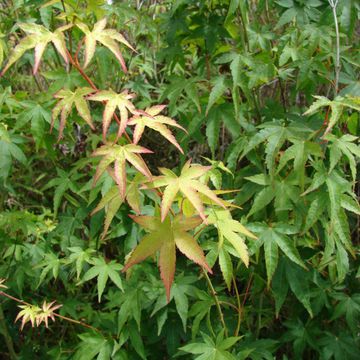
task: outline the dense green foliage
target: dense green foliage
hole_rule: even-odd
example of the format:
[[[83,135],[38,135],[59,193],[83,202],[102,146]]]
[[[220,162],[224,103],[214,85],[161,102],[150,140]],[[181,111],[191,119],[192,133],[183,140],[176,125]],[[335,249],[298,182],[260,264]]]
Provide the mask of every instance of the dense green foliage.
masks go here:
[[[358,181],[360,120],[359,46],[360,6],[355,0],[187,0],[165,1],[91,0],[3,0],[0,4],[0,228],[0,357],[4,359],[115,360],[184,358],[201,360],[268,359],[359,359],[360,348],[359,185]]]

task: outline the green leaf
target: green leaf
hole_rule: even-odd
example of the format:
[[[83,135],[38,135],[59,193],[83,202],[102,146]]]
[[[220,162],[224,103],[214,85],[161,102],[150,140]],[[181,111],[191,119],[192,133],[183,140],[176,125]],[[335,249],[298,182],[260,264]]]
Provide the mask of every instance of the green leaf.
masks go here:
[[[131,254],[124,267],[123,272],[127,271],[130,267],[142,261],[156,252],[160,250],[159,264],[161,277],[163,281],[166,291],[167,300],[170,301],[170,290],[174,278],[176,257],[175,247],[177,247],[183,254],[196,263],[205,268],[208,272],[212,272],[206,261],[202,250],[195,240],[187,231],[196,228],[201,222],[200,217],[184,218],[178,214],[172,221],[168,216],[162,221],[159,217],[149,216],[131,216],[133,220],[149,231],[149,234],[145,235],[139,244]]]
[[[98,301],[100,302],[103,293],[109,277],[112,281],[119,289],[123,291],[122,282],[120,277],[119,272],[123,267],[119,264],[112,260],[108,263],[102,258],[94,258],[91,262],[93,266],[85,273],[82,279],[82,282],[85,282],[97,277]]]
[[[229,290],[231,289],[232,280],[233,276],[233,267],[230,255],[229,254],[225,249],[224,247],[221,247],[219,251],[219,263],[222,274],[226,284]]]
[[[227,88],[225,76],[219,76],[214,80],[213,87],[210,93],[208,102],[205,114],[207,116],[209,111],[216,102],[220,99]]]

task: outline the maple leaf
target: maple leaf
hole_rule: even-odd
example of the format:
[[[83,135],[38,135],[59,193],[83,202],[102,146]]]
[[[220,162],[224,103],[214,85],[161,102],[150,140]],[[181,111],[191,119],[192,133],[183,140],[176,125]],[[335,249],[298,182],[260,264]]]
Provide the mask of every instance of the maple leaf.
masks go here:
[[[166,295],[169,302],[170,296],[170,291],[172,283],[174,279],[176,260],[176,248],[191,260],[204,268],[210,273],[213,273],[206,261],[203,251],[196,241],[188,232],[202,223],[201,218],[197,216],[189,218],[185,218],[178,214],[172,221],[169,216],[164,219],[154,216],[130,216],[133,220],[144,228],[150,232],[143,237],[140,243],[131,254],[122,272],[127,271],[130,267],[144,260],[159,250],[160,251],[159,262],[160,274],[166,290]]]
[[[66,124],[66,120],[71,111],[72,107],[75,106],[79,114],[91,128],[93,131],[95,128],[91,119],[91,114],[85,97],[95,91],[94,90],[85,86],[84,88],[79,88],[72,92],[71,90],[63,89],[58,92],[54,95],[55,98],[60,99],[56,105],[53,109],[52,114],[52,118],[51,131],[55,120],[60,113],[61,118],[60,122],[58,139],[61,138]]]
[[[54,311],[58,309],[63,305],[60,304],[54,305],[55,301],[48,303],[45,300],[42,305],[41,311],[36,317],[36,325],[38,326],[43,322],[45,323],[45,327],[48,328],[48,321],[49,317],[52,321],[55,321],[55,316]]]
[[[100,239],[104,239],[111,223],[113,219],[123,202],[123,200],[119,195],[119,191],[117,186],[112,186],[109,190],[102,198],[91,214],[92,215],[103,209],[105,209],[106,216],[104,222],[104,228]],[[140,194],[139,185],[144,179],[143,175],[138,173],[132,181],[128,182],[126,189],[126,193],[125,198],[130,207],[134,210],[136,214],[140,214]],[[113,178],[116,182],[113,171],[108,171]]]
[[[22,309],[18,314],[15,320],[15,322],[20,319],[22,318],[21,327],[22,331],[24,327],[27,322],[30,322],[33,328],[35,326],[37,317],[41,312],[41,308],[35,305],[20,305],[19,307]]]
[[[129,43],[120,33],[113,29],[105,29],[107,21],[106,18],[104,18],[95,24],[91,32],[89,28],[86,24],[80,23],[75,24],[85,35],[85,57],[84,68],[86,68],[89,63],[94,55],[97,41],[106,47],[113,53],[120,63],[125,74],[127,70],[124,59],[122,55],[118,46],[117,41],[125,45],[134,51],[136,51]]]
[[[239,234],[241,234],[253,239],[257,239],[257,237],[243,226],[241,223],[235,220],[231,217],[230,211],[226,210],[217,210],[213,209],[210,214],[208,218],[209,223],[215,225],[218,231],[219,239],[219,248],[223,247],[223,239],[226,238],[232,245],[247,268],[249,264],[249,259],[248,250],[244,240]]]
[[[139,172],[149,178],[152,176],[145,162],[138,154],[143,153],[152,153],[152,151],[140,146],[132,144],[122,145],[113,144],[109,145],[104,145],[94,151],[93,156],[103,156],[97,168],[94,179],[94,185],[107,168],[114,162],[114,171],[113,176],[117,185],[118,185],[120,191],[121,199],[124,200],[126,193],[126,161],[133,165]]]
[[[133,141],[136,145],[141,137],[145,128],[148,127],[158,132],[176,147],[177,147],[183,155],[183,151],[170,130],[165,125],[170,125],[181,129],[186,132],[188,132],[174,120],[168,117],[159,114],[167,105],[157,105],[152,107],[145,109],[145,113],[149,115],[136,115],[128,121],[128,125],[134,125],[135,129],[133,137]],[[151,117],[147,116],[150,115]]]
[[[197,180],[199,178],[212,168],[209,166],[204,166],[193,164],[189,160],[184,166],[179,177],[169,169],[163,168],[159,168],[159,171],[164,175],[156,177],[149,183],[149,188],[156,188],[166,186],[166,187],[163,193],[161,205],[161,220],[164,221],[178,193],[181,192],[190,202],[198,212],[203,221],[207,223],[202,199],[200,198],[201,193],[218,205],[225,208],[222,200],[216,196],[216,194],[206,185]]]
[[[119,126],[118,137],[120,137],[124,132],[128,122],[128,111],[135,115],[141,113],[135,107],[129,100],[134,98],[136,94],[130,93],[126,90],[119,94],[111,90],[103,90],[105,91],[100,91],[88,97],[89,100],[93,101],[97,101],[106,102],[105,108],[103,114],[103,135],[104,139],[110,125],[111,120],[117,108],[119,109],[120,115],[120,122]]]
[[[65,38],[63,32],[70,28],[72,25],[70,24],[60,27],[53,32],[51,32],[47,29],[44,26],[32,23],[21,23],[17,25],[28,35],[20,41],[18,45],[14,48],[10,56],[6,65],[0,74],[1,77],[28,49],[35,48],[35,58],[33,70],[33,73],[36,74],[40,63],[41,58],[47,45],[51,42],[68,65],[68,61]]]

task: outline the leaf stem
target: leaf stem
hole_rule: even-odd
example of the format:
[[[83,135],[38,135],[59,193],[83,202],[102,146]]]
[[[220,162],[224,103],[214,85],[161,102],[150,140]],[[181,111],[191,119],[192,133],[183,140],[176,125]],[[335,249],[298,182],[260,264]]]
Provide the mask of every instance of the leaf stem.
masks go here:
[[[226,337],[228,336],[228,332],[224,319],[224,317],[219,300],[217,296],[217,294],[212,284],[211,280],[208,275],[206,270],[203,267],[202,270],[208,285],[210,289],[212,295],[215,301],[216,306],[219,314],[220,321],[224,330],[224,333]]]
[[[101,330],[98,329],[86,323],[64,316],[54,312],[53,314],[54,316],[59,318],[82,326],[97,332],[101,334]],[[14,301],[28,306],[32,306],[33,305],[25,301],[10,295],[2,291],[0,291],[0,296],[3,296]],[[1,304],[0,307],[0,327],[2,324],[1,322],[2,318],[2,313]]]
[[[339,79],[341,67],[340,60],[340,38],[338,22],[337,17],[337,10],[338,0],[328,0],[330,5],[332,9],[334,20],[335,29],[336,37],[336,47],[335,68],[335,76],[334,93],[334,97],[336,97],[338,93],[339,87]]]
[[[236,296],[238,311],[238,316],[237,325],[234,334],[235,337],[237,337],[239,333],[241,324],[242,316],[242,310],[240,298],[235,277],[233,277],[233,284]]]

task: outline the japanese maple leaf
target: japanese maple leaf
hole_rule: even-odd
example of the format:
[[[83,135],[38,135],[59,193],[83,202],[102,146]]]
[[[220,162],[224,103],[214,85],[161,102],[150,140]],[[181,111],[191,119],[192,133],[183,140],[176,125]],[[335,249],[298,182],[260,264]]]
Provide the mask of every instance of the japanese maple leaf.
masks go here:
[[[60,27],[52,33],[47,29],[44,26],[32,23],[21,23],[17,25],[28,35],[20,41],[18,45],[14,48],[10,56],[6,65],[0,74],[1,76],[29,49],[35,48],[35,58],[33,70],[33,73],[36,74],[40,63],[41,58],[47,45],[51,42],[67,64],[68,61],[65,38],[63,32],[73,26],[70,24]]]
[[[112,186],[109,190],[102,198],[98,205],[94,209],[91,214],[92,215],[101,210],[105,208],[105,213],[104,228],[100,239],[104,239],[106,235],[112,221],[123,202],[123,200],[119,197],[119,193],[118,186]],[[138,173],[132,181],[128,182],[126,189],[126,193],[125,198],[130,207],[134,210],[136,214],[140,214],[140,191],[139,187],[140,181],[143,182],[144,176]],[[108,171],[115,181],[114,171]],[[1,288],[1,282],[0,285]]]
[[[125,62],[118,46],[117,41],[125,45],[129,48],[135,51],[135,50],[124,37],[120,33],[113,29],[105,29],[107,21],[105,18],[96,23],[91,32],[87,25],[82,23],[76,23],[77,27],[85,34],[85,57],[84,68],[89,64],[91,60],[94,55],[97,41],[106,47],[113,53],[120,63],[124,72],[128,72],[125,63]]]
[[[225,208],[222,200],[216,196],[216,195],[208,186],[197,180],[199,178],[212,168],[209,166],[204,166],[191,164],[189,159],[184,166],[179,177],[175,173],[168,169],[164,168],[158,168],[163,175],[154,178],[149,184],[149,188],[156,188],[166,186],[166,187],[163,193],[161,205],[161,220],[164,221],[178,192],[180,192],[187,198],[197,211],[205,223],[207,223],[202,199],[201,199],[200,194],[204,195],[218,205]]]
[[[94,179],[94,185],[107,168],[114,162],[114,178],[120,190],[121,199],[124,200],[126,193],[126,161],[133,165],[138,171],[147,177],[151,178],[151,173],[144,161],[138,154],[143,153],[152,153],[152,151],[140,146],[132,144],[122,145],[110,144],[112,145],[104,145],[98,148],[93,154],[93,156],[103,156],[97,168]]]
[[[241,234],[253,239],[257,239],[257,237],[238,221],[232,219],[230,211],[226,210],[217,210],[213,209],[210,214],[208,219],[209,223],[215,225],[218,231],[219,239],[219,247],[220,249],[223,245],[224,238],[226,238],[232,245],[245,265],[247,268],[249,264],[249,258],[248,249]]]
[[[158,217],[154,216],[130,216],[133,220],[144,228],[150,232],[143,237],[139,245],[135,248],[122,271],[125,272],[132,266],[144,260],[159,250],[160,251],[159,262],[160,274],[166,290],[166,295],[169,302],[170,296],[170,290],[174,277],[176,261],[176,248],[191,260],[204,268],[210,273],[213,273],[206,261],[203,251],[196,240],[187,232],[201,224],[201,218],[197,216],[189,218],[185,218],[178,214],[173,220],[169,216],[162,220]]]
[[[128,120],[128,111],[135,115],[140,113],[135,107],[130,100],[134,98],[136,94],[130,93],[126,90],[119,94],[111,90],[104,90],[92,95],[87,98],[92,101],[97,101],[106,102],[105,108],[103,114],[103,135],[104,139],[110,125],[111,120],[117,108],[119,109],[120,115],[120,121],[118,135],[120,137],[125,130]]]
[[[36,325],[38,326],[43,322],[45,323],[45,327],[48,328],[48,321],[49,317],[52,321],[55,321],[55,313],[53,312],[63,306],[60,304],[54,305],[55,301],[48,303],[45,300],[42,305],[41,311],[38,316],[37,314],[36,321]]]
[[[91,114],[85,97],[95,91],[94,90],[85,86],[84,88],[79,88],[72,92],[71,90],[63,89],[58,92],[54,96],[55,98],[60,99],[56,105],[53,109],[52,114],[52,120],[51,129],[53,128],[54,122],[60,113],[60,120],[59,133],[58,140],[62,137],[64,128],[65,128],[67,118],[70,113],[74,104],[78,112],[78,113],[93,130],[95,129],[91,119]]]
[[[136,115],[128,121],[128,125],[135,125],[135,129],[133,137],[133,141],[136,145],[141,137],[145,128],[148,127],[158,132],[170,142],[179,149],[180,152],[183,153],[183,151],[170,130],[165,125],[170,125],[181,129],[186,132],[188,132],[174,120],[168,117],[159,114],[167,105],[158,105],[145,109],[145,113],[151,116],[143,115]]]

